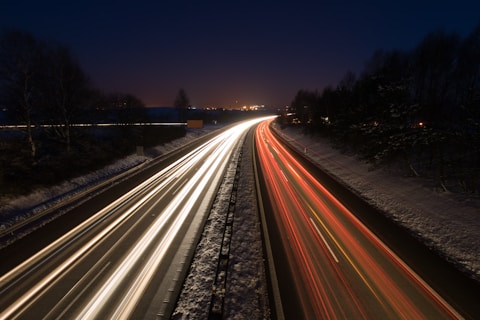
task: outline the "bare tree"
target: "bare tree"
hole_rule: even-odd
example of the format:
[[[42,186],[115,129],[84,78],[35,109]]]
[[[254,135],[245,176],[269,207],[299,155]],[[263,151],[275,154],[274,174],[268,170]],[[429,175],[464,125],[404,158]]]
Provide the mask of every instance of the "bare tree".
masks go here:
[[[61,125],[54,127],[58,129],[57,133],[65,143],[67,152],[71,151],[71,125],[87,107],[88,97],[93,90],[89,80],[79,65],[74,59],[70,52],[66,47],[60,46],[52,46],[50,56],[50,60],[48,74],[48,98],[49,103],[46,108],[53,124]]]
[[[188,96],[186,92],[182,87],[178,92],[176,97],[174,101],[174,107],[178,110],[179,114],[179,120],[182,121],[186,121],[188,107],[190,107],[190,102]]]
[[[36,146],[33,135],[33,126],[36,119],[35,118],[39,113],[43,99],[42,95],[44,82],[42,78],[45,58],[45,45],[36,39],[29,33],[17,30],[8,30],[3,32],[0,41],[0,91],[3,102],[10,112],[22,123],[26,125],[27,139],[32,159],[36,159]]]
[[[182,87],[178,92],[176,97],[174,101],[174,107],[179,108],[186,108],[190,106],[190,102],[188,96],[186,92]]]

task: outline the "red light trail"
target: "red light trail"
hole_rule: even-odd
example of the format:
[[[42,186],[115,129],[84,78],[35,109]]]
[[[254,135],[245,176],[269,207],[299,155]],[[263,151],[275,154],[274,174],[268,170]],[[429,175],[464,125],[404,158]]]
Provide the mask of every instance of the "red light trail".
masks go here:
[[[295,290],[301,302],[301,307],[308,319],[344,319],[348,318],[363,319],[451,319],[463,318],[391,250],[367,228],[299,163],[296,159],[277,139],[268,125],[273,120],[268,120],[261,123],[257,128],[255,140],[260,164],[269,198],[271,202],[276,225],[281,235],[283,245],[295,285]]]

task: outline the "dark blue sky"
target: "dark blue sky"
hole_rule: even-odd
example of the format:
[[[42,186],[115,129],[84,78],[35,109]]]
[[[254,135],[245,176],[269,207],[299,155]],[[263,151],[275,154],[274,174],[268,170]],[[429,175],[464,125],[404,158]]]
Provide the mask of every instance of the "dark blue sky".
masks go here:
[[[366,61],[376,49],[413,49],[427,33],[439,29],[467,36],[480,21],[480,2],[472,0],[444,1],[287,1],[174,1],[153,0],[125,1],[94,1],[2,0],[0,7],[0,27],[14,27],[24,29],[44,39],[51,39],[69,47],[96,86],[108,92],[133,93],[150,106],[171,105],[178,90],[183,87],[189,96],[192,104],[199,106],[229,106],[251,104],[282,106],[290,103],[299,89],[322,89],[329,84],[336,84],[348,70],[360,73]]]

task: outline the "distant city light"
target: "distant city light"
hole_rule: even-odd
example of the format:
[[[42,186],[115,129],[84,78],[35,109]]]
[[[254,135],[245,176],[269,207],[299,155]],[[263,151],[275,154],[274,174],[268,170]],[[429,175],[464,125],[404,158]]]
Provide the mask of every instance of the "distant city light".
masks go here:
[[[263,105],[249,105],[251,106],[244,105],[241,109],[241,110],[246,111],[255,111],[260,110],[265,108],[265,106]]]

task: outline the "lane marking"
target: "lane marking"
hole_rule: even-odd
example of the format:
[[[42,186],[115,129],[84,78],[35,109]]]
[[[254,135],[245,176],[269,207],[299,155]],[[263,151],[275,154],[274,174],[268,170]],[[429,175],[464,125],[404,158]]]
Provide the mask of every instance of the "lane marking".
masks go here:
[[[381,298],[378,294],[376,289],[372,286],[373,284],[368,281],[367,276],[363,274],[359,268],[349,256],[331,233],[325,226],[320,219],[314,210],[310,206],[310,209],[315,216],[322,225],[332,240],[336,245],[341,252],[364,283],[374,296],[380,303],[383,307],[384,303]]]
[[[336,263],[339,263],[339,261],[338,259],[329,245],[323,235],[320,231],[313,219],[310,216],[310,219],[317,232],[326,246],[329,251],[333,257]]]
[[[83,288],[69,304],[65,306],[65,307],[62,311],[55,319],[62,319],[63,317],[71,308],[77,301],[92,285],[106,269],[111,263],[109,260]],[[52,309],[49,314],[46,315],[45,318],[48,318],[52,316],[51,314],[62,302],[68,296],[77,289],[86,278],[94,268],[94,265],[90,270],[90,271],[86,273],[64,296]]]
[[[293,173],[300,179],[302,178],[300,176],[295,169],[289,164],[287,163],[288,166]]]
[[[181,183],[180,186],[179,186],[173,191],[172,195],[174,195],[186,184],[189,179],[187,179]]]

